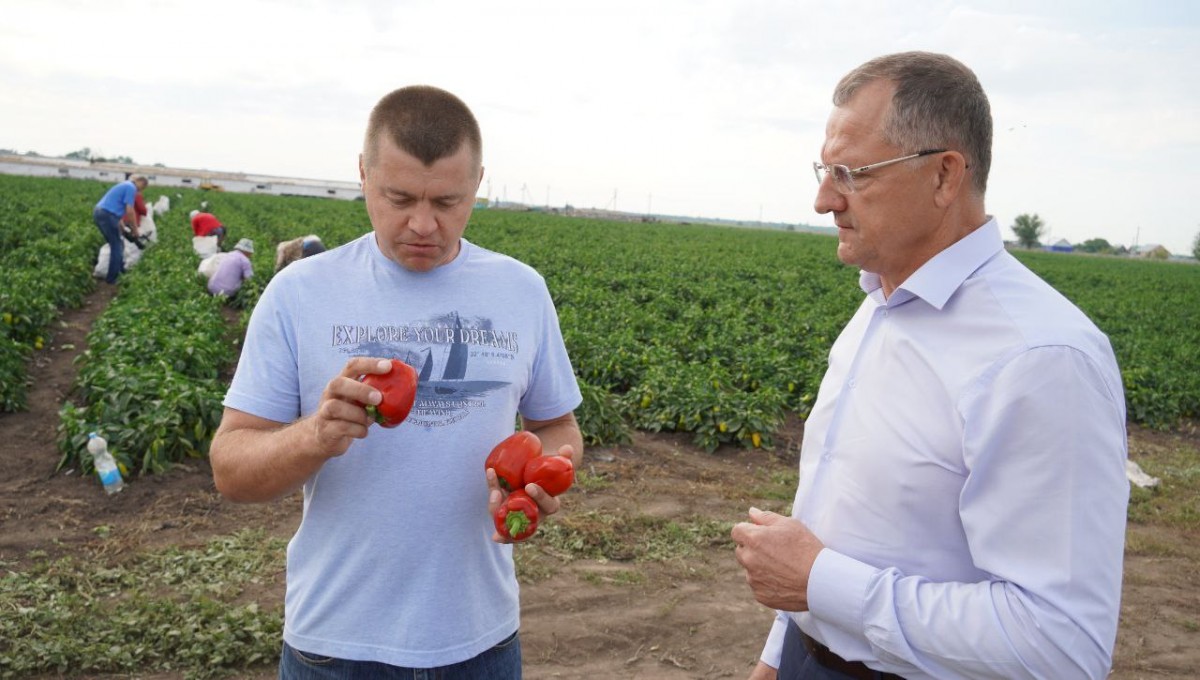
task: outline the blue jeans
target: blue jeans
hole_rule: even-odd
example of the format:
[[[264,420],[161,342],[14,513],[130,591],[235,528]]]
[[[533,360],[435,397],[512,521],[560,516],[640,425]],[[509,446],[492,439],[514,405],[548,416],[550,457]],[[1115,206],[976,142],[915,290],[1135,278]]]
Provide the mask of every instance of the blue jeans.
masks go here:
[[[102,208],[96,207],[93,213],[93,219],[106,241],[110,245],[109,263],[106,280],[110,284],[115,284],[123,270],[123,238],[121,234],[119,225],[121,217],[114,214]]]
[[[302,652],[284,643],[279,669],[279,680],[389,680],[393,679],[420,680],[520,680],[522,676],[521,648],[518,633],[513,634],[492,648],[475,657],[459,663],[435,668],[423,669],[398,667],[376,662],[345,660]]]

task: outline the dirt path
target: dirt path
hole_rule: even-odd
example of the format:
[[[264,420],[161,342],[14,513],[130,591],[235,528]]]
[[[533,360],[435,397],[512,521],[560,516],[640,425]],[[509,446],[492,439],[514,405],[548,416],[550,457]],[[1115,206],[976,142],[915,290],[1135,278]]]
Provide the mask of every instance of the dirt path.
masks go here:
[[[544,546],[529,543],[519,561],[533,578],[522,585],[523,633],[527,678],[743,678],[750,670],[770,624],[771,613],[751,599],[725,537],[717,536],[686,557],[655,561],[622,559],[565,561]],[[0,481],[0,561],[20,563],[31,549],[55,555],[99,544],[93,528],[107,525],[106,551],[134,551],[167,544],[191,545],[247,527],[260,527],[277,536],[290,537],[300,517],[298,496],[263,505],[234,505],[216,495],[207,462],[182,466],[164,475],[136,479],[115,497],[104,496],[95,480],[54,472],[59,456],[55,443],[58,410],[75,377],[74,357],[85,348],[85,333],[114,293],[103,285],[80,309],[68,312],[44,349],[36,354],[31,371],[34,381],[28,413],[0,414],[0,457],[7,473]],[[674,520],[702,518],[717,522],[740,522],[748,505],[783,511],[793,488],[801,426],[796,422],[782,434],[776,452],[724,450],[709,454],[689,445],[685,437],[638,434],[630,446],[588,450],[587,467],[602,484],[565,495],[564,515],[583,516],[589,512]],[[1131,526],[1129,543],[1138,550],[1127,558],[1122,623],[1112,679],[1191,678],[1200,666],[1200,581],[1195,565],[1200,556],[1198,536],[1177,534],[1150,527]],[[1154,447],[1186,446],[1200,457],[1197,439],[1143,432],[1134,428],[1131,450],[1148,455]],[[273,584],[258,594],[261,607],[278,607],[282,599],[282,584]],[[264,680],[275,677],[273,667],[241,676]],[[149,674],[155,680],[178,680],[181,675]]]

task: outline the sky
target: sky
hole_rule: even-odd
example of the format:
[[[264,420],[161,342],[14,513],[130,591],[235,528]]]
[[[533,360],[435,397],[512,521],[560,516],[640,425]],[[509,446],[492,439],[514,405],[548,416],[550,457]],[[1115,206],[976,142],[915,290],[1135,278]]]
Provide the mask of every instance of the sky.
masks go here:
[[[972,67],[989,95],[994,119],[994,149],[986,205],[1008,240],[1017,215],[1036,213],[1048,228],[1043,243],[1103,238],[1115,245],[1162,244],[1175,254],[1190,253],[1200,228],[1200,6],[1191,0],[982,0],[953,2],[824,0],[236,0],[130,2],[125,0],[0,0],[0,148],[58,156],[87,146],[93,153],[176,167],[355,182],[366,119],[376,100],[399,86],[428,83],[454,92],[472,108],[483,131],[485,178],[479,194],[501,200],[685,216],[832,226],[832,218],[812,210],[817,186],[810,164],[819,157],[833,88],[844,73],[877,55],[909,50],[944,51]]]

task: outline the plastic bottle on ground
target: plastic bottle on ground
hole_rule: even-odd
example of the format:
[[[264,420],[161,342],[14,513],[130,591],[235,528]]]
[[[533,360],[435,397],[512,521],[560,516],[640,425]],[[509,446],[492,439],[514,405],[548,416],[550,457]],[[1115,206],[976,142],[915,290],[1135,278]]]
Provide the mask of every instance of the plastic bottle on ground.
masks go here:
[[[96,432],[91,432],[88,437],[87,449],[92,456],[96,472],[107,494],[113,494],[121,491],[124,485],[120,471],[113,457],[107,447],[107,441]]]

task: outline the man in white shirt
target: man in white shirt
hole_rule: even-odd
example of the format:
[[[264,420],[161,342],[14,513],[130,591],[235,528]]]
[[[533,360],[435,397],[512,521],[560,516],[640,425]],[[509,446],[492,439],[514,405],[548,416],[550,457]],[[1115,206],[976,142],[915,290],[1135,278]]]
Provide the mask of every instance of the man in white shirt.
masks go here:
[[[992,128],[989,100],[971,70],[946,55],[912,52],[875,58],[844,77],[836,88],[820,163],[813,163],[819,183],[815,209],[836,218],[839,260],[860,268],[865,299],[830,350],[829,367],[806,425],[792,518],[754,509],[732,532],[736,555],[756,599],[778,613],[752,678],[1104,678],[1110,670],[1118,622],[1127,499],[1125,405],[1119,370],[1107,339],[1077,308],[1005,251],[997,222],[984,211]]]

